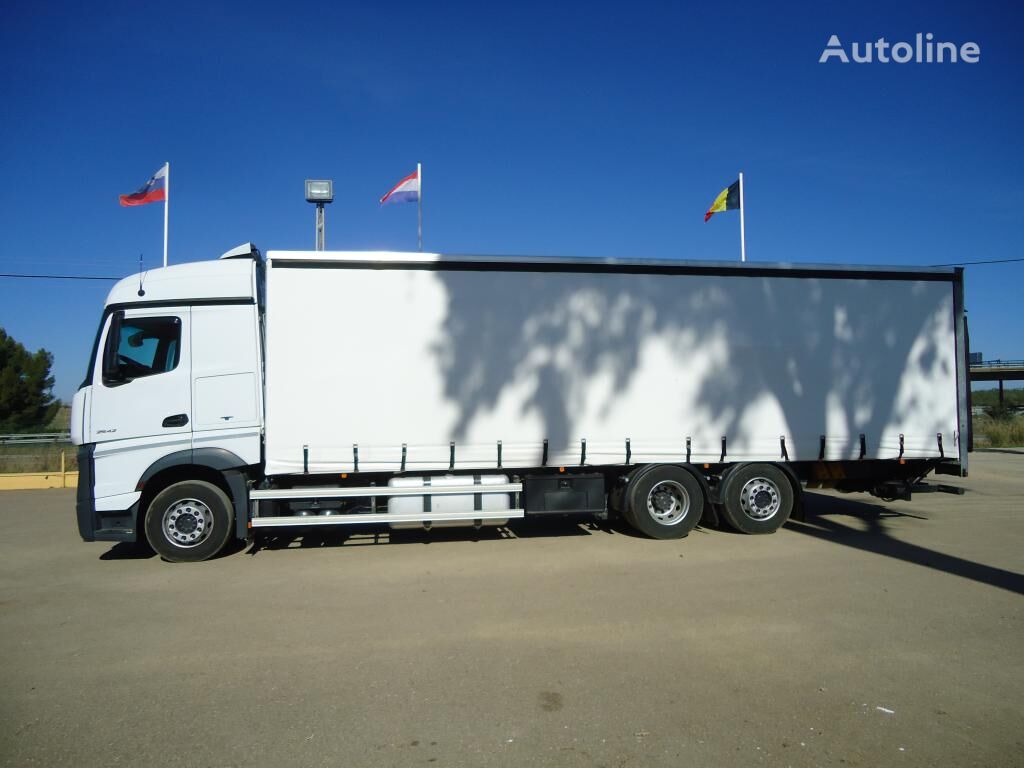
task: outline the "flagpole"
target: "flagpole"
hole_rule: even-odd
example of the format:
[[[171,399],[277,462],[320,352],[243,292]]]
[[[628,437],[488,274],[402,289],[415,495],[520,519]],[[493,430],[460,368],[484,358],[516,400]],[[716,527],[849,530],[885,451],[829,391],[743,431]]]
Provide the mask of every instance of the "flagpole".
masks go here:
[[[743,174],[741,171],[739,174],[739,197],[740,217],[741,239],[741,261],[746,262],[745,249],[745,208],[744,197]]]
[[[417,178],[419,187],[419,191],[417,200],[418,204],[418,248],[421,253],[423,249],[422,240],[422,211],[423,189],[422,168],[421,163],[417,163]]]
[[[164,183],[165,191],[164,231],[163,242],[163,266],[168,267],[168,225],[169,203],[169,177],[170,173],[169,168],[169,160],[165,165]]]

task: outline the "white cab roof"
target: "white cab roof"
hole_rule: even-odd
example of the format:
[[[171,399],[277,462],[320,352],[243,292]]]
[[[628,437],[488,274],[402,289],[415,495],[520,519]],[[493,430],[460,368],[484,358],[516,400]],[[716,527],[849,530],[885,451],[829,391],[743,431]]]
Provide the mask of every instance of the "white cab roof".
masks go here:
[[[188,263],[150,270],[141,273],[141,285],[144,295],[139,296],[140,284],[140,273],[123,279],[114,285],[107,298],[107,305],[120,304],[180,301],[184,302],[226,300],[253,300],[256,294],[254,259],[233,258],[229,259]]]

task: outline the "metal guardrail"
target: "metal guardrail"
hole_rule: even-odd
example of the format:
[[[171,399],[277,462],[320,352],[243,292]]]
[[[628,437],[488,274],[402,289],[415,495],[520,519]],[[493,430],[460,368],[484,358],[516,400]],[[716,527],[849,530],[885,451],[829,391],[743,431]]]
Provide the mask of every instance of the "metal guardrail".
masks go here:
[[[972,416],[981,416],[986,415],[992,410],[1000,407],[997,405],[972,405]],[[1004,406],[1007,411],[1018,414],[1024,414],[1024,406],[1020,405],[1007,405],[1009,406]]]
[[[975,363],[971,363],[969,367],[972,369],[982,369],[989,370],[1007,368],[1015,369],[1024,368],[1024,360],[991,360]]]
[[[31,444],[66,443],[70,443],[70,432],[54,432],[55,433],[9,434],[0,434],[0,445],[26,445]]]

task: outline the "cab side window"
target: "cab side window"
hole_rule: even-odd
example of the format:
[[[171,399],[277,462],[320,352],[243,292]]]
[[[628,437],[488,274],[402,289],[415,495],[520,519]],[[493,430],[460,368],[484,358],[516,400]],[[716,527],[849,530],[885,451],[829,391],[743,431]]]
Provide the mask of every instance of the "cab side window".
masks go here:
[[[177,317],[146,317],[142,318],[122,318],[118,326],[113,326],[107,340],[105,380],[109,383],[120,383],[173,370],[179,363],[181,335],[181,320]]]

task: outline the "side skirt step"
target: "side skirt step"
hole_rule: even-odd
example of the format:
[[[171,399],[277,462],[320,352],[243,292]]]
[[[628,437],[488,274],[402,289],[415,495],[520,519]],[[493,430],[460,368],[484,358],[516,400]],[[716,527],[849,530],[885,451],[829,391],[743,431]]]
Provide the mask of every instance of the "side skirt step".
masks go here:
[[[252,528],[288,526],[301,527],[333,525],[376,524],[419,522],[432,523],[451,521],[463,521],[471,523],[475,521],[498,520],[513,518],[524,518],[524,509],[509,509],[498,511],[474,511],[439,513],[433,516],[427,516],[422,513],[383,513],[293,516],[254,517],[251,522]]]
[[[425,496],[518,493],[522,491],[522,482],[490,485],[466,485],[411,487],[368,486],[358,487],[318,487],[283,489],[257,490],[250,491],[249,496],[251,500],[284,500],[329,499],[368,497]]]

